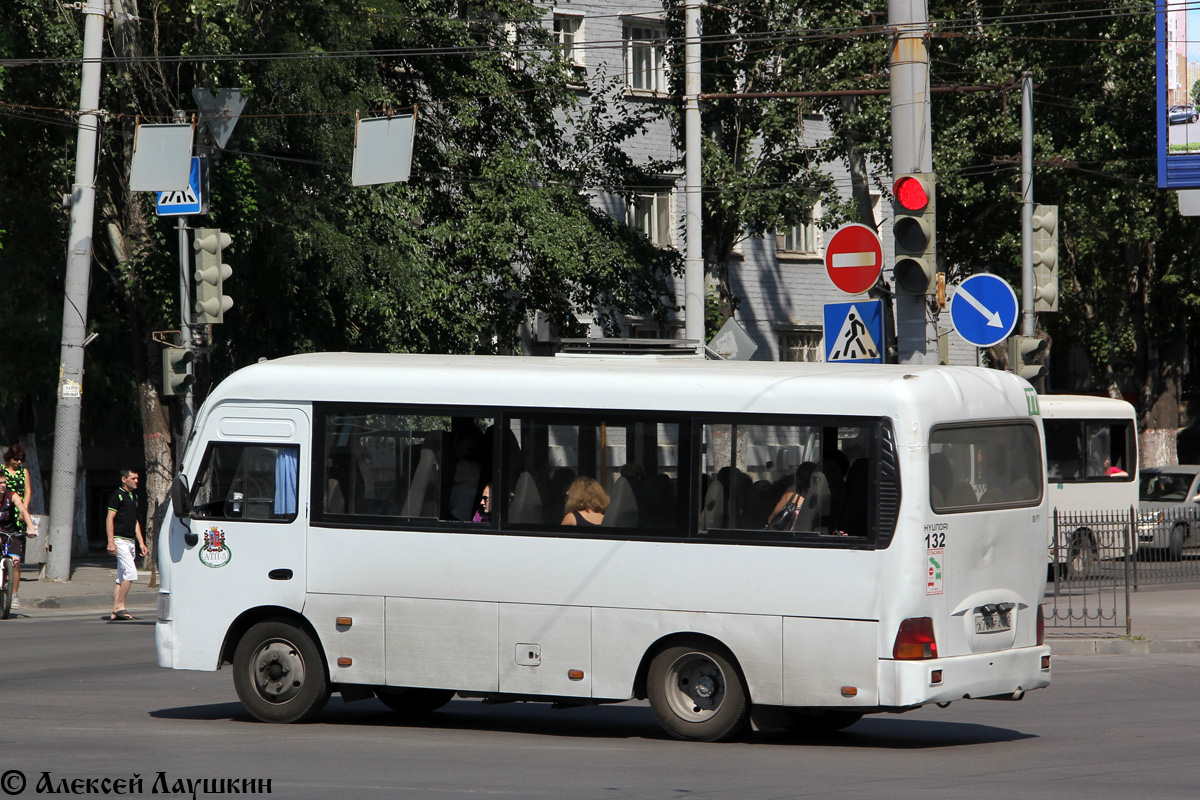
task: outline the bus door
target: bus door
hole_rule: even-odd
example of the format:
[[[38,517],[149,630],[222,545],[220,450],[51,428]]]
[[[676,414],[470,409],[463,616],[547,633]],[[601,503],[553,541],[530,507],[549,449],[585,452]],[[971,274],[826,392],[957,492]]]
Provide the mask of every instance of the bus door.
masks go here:
[[[301,409],[219,406],[206,422],[203,433],[206,446],[194,477],[189,475],[193,510],[186,526],[172,526],[173,534],[183,541],[171,541],[172,594],[203,601],[176,604],[181,630],[203,633],[204,642],[177,642],[183,659],[192,646],[210,654],[218,649],[232,620],[245,610],[270,605],[301,611],[305,596],[305,528],[307,521],[307,486],[301,476],[308,475],[310,420]],[[204,618],[187,623],[183,618],[190,615]]]

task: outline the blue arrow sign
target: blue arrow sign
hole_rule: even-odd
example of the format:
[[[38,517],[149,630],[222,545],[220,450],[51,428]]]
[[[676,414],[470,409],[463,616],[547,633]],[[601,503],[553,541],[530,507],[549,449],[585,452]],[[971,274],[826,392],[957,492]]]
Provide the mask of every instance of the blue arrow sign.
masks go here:
[[[1007,339],[1015,326],[1019,312],[1019,305],[1013,288],[1003,279],[991,274],[975,274],[960,283],[950,302],[950,314],[952,323],[959,334],[966,342],[977,347],[989,347]]]
[[[172,216],[197,215],[207,213],[207,204],[201,174],[201,157],[192,157],[189,185],[185,190],[166,191],[157,193],[156,213],[160,216]]]
[[[882,363],[883,337],[883,316],[882,301],[859,301],[824,305],[824,336],[826,361],[830,363]]]

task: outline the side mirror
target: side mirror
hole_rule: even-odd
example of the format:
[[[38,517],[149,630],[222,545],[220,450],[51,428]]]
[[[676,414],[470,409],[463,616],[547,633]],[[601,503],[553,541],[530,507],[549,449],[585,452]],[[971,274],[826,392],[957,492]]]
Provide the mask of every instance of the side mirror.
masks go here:
[[[186,476],[181,474],[176,476],[171,486],[170,495],[174,515],[181,520],[191,517],[192,508],[189,488],[187,484]]]

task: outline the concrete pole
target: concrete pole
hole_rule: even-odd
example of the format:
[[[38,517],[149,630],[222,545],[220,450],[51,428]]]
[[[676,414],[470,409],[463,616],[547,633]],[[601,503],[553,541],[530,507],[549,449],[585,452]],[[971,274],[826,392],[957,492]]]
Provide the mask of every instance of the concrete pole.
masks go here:
[[[1033,272],[1032,241],[1033,195],[1033,176],[1032,171],[1033,149],[1032,94],[1032,76],[1027,72],[1022,75],[1022,117],[1021,198],[1022,286],[1021,304],[1022,308],[1021,335],[1034,336],[1036,331],[1035,306],[1035,284]]]
[[[891,116],[894,176],[911,172],[932,172],[931,115],[930,107],[929,58],[927,46],[928,12],[926,0],[888,0],[889,23],[893,37],[890,64]],[[901,364],[937,364],[937,317],[930,314],[926,296],[897,296],[895,300],[898,356]]]
[[[72,191],[68,258],[66,268],[52,479],[46,577],[53,581],[69,581],[72,534],[78,474],[76,460],[79,443],[84,352],[91,262],[93,251],[93,228],[102,47],[105,16],[105,0],[85,0],[84,61],[82,67],[75,175]]]
[[[705,330],[704,264],[702,240],[702,200],[701,123],[699,110],[701,51],[700,41],[701,27],[701,2],[693,0],[687,4],[685,12],[685,173],[686,205],[685,218],[686,240],[684,289],[685,338],[705,344]]]

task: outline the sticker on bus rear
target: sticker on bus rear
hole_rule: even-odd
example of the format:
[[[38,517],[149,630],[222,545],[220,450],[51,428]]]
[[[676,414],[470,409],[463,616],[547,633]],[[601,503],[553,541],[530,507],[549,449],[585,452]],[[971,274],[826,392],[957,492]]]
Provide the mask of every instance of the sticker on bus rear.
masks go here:
[[[944,548],[929,548],[927,552],[927,596],[939,595],[943,593],[942,583],[943,578]]]
[[[230,562],[232,555],[231,551],[225,542],[225,532],[213,526],[204,533],[204,544],[199,552],[199,559],[205,565],[212,568],[222,568]]]

